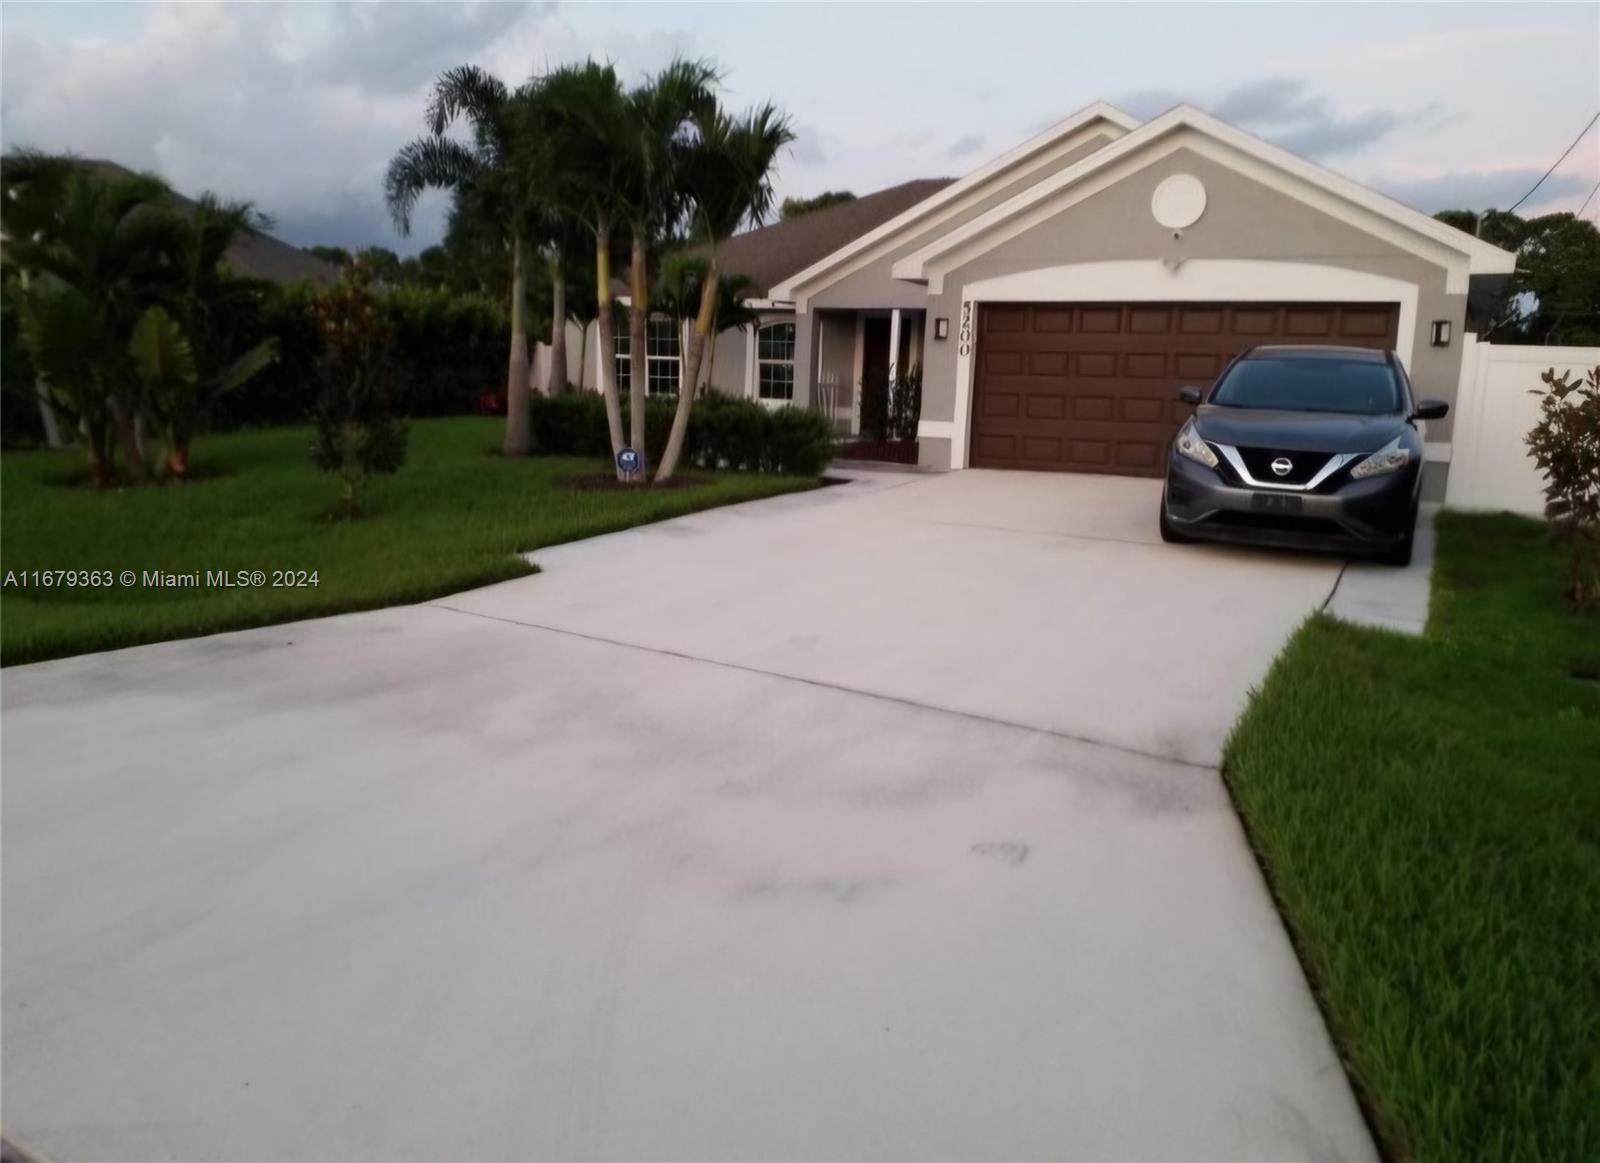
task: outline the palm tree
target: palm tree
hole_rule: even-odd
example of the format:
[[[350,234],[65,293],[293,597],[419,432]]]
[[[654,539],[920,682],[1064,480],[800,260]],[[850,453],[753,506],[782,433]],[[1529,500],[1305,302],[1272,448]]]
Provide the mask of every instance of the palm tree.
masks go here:
[[[0,167],[6,210],[6,259],[29,276],[22,312],[23,339],[57,406],[77,419],[85,434],[91,478],[100,484],[111,477],[113,432],[119,439],[128,476],[137,483],[148,476],[136,425],[143,403],[141,385],[127,348],[136,318],[171,280],[170,258],[181,222],[172,209],[170,188],[158,177],[94,169],[80,159],[21,152],[7,155]]]
[[[630,278],[630,401],[631,439],[643,467],[649,463],[645,441],[648,364],[646,354],[650,299],[649,253],[652,243],[682,217],[685,207],[682,168],[690,150],[689,126],[710,116],[716,105],[712,88],[718,73],[707,63],[678,59],[629,93],[625,103],[621,140],[623,168],[617,194],[631,233]],[[692,383],[687,393],[680,388],[680,399],[693,396]]]
[[[186,474],[191,439],[220,397],[242,386],[277,358],[277,341],[269,338],[240,353],[244,334],[252,329],[261,302],[271,288],[265,281],[238,277],[229,269],[226,253],[240,236],[255,234],[271,225],[248,201],[224,201],[209,192],[202,195],[190,213],[184,215],[172,238],[170,255],[177,282],[168,295],[170,314],[158,305],[145,311],[135,329],[129,347],[146,388],[148,405],[163,430],[167,446],[165,466],[170,475],[181,478]]]
[[[714,310],[711,333],[713,337],[727,330],[748,330],[752,342],[760,317],[759,313],[747,305],[747,301],[751,296],[755,286],[753,280],[743,274],[723,274],[718,279],[717,304]],[[716,344],[713,338],[707,354],[707,391],[712,390]]]
[[[624,207],[619,193],[626,167],[619,140],[623,132],[626,97],[613,66],[588,62],[556,69],[543,78],[536,116],[542,119],[542,134],[558,164],[551,169],[551,193],[559,212],[584,226],[593,241],[598,381],[605,403],[610,439],[614,458],[625,446],[615,365],[615,318],[611,284],[613,234]]]
[[[398,231],[409,234],[411,215],[419,195],[428,188],[451,190],[456,197],[456,210],[493,227],[511,257],[511,339],[507,378],[507,424],[503,447],[505,455],[524,455],[530,450],[529,403],[529,356],[524,320],[526,273],[542,206],[537,178],[542,160],[540,143],[529,134],[531,112],[539,86],[531,81],[513,90],[477,66],[466,65],[445,72],[435,84],[425,113],[428,134],[404,146],[390,162],[386,180],[386,200]],[[452,125],[463,119],[471,124],[472,138],[470,145],[445,135]]]
[[[702,356],[714,329],[721,275],[718,242],[748,224],[759,225],[773,206],[772,169],[779,151],[795,138],[788,119],[769,103],[734,119],[713,104],[701,108],[695,119],[697,138],[683,162],[683,180],[692,232],[703,243],[708,262],[689,350],[684,355],[684,377],[692,390],[680,393],[672,427],[656,480],[670,480],[681,454]]]

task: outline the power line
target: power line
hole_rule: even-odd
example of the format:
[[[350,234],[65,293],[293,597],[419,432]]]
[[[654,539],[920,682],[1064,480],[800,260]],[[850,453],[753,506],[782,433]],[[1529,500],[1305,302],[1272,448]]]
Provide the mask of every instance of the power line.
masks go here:
[[[1590,202],[1600,190],[1600,182],[1598,182],[1591,190],[1574,216],[1576,218],[1582,218],[1584,212],[1587,208]]]
[[[1522,198],[1507,209],[1506,213],[1513,212],[1534,193],[1565,159],[1572,151],[1583,137],[1600,119],[1600,112],[1597,112],[1557,160]]]

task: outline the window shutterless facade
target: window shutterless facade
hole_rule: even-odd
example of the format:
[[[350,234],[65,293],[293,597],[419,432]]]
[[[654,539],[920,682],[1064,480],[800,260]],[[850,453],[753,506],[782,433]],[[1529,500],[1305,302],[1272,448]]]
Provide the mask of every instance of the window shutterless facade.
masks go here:
[[[681,342],[677,323],[669,319],[651,319],[646,326],[647,390],[649,395],[676,395],[679,389],[681,366]],[[617,380],[620,390],[625,393],[630,385],[632,367],[630,337],[626,329],[621,329],[615,338]]]
[[[792,400],[794,391],[795,326],[794,322],[781,322],[760,327],[757,334],[757,393],[759,398],[771,400]]]

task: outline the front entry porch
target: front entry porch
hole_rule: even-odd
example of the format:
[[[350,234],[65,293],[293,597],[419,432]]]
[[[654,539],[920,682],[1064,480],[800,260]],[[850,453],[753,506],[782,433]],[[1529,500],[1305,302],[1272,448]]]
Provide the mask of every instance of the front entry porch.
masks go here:
[[[897,378],[922,366],[925,337],[925,311],[896,308],[892,309],[819,310],[812,313],[815,346],[807,351],[814,361],[804,376],[812,388],[811,405],[829,417],[841,435],[879,439],[885,434],[875,432],[870,408],[874,393],[887,393]],[[863,426],[862,405],[864,394],[869,404],[867,423]]]

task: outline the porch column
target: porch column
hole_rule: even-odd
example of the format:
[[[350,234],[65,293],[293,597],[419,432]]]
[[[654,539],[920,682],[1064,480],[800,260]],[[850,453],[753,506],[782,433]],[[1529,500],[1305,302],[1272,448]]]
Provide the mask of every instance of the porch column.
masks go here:
[[[810,407],[815,399],[814,388],[818,355],[817,342],[816,313],[812,311],[797,312],[795,319],[796,335],[793,406]]]
[[[901,308],[895,308],[891,310],[890,325],[888,371],[889,383],[891,387],[896,379],[901,332]]]

